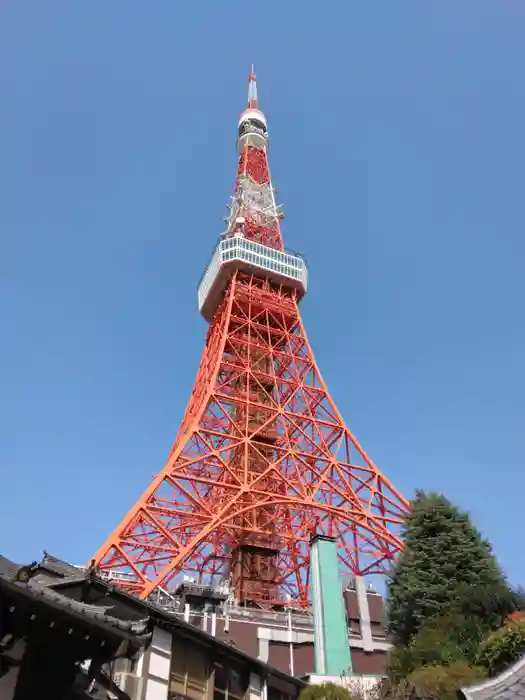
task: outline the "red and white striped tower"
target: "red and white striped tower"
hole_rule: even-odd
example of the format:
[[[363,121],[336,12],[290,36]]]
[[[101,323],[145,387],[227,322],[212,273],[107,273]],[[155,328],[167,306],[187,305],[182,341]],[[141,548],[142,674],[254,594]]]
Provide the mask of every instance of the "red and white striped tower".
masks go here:
[[[222,234],[198,288],[199,310],[209,323],[206,343],[194,387],[175,442],[162,470],[95,555],[99,569],[122,573],[122,585],[144,599],[158,587],[170,588],[186,574],[208,585],[227,579],[237,602],[254,605],[309,605],[309,542],[313,531],[336,537],[342,574],[381,573],[403,545],[398,533],[408,504],[372,462],[343,421],[318,370],[299,312],[300,299],[307,293],[308,271],[303,256],[284,250],[280,227],[283,211],[277,206],[268,168],[268,131],[266,118],[259,106],[253,66],[249,77],[248,104],[238,123],[238,170],[226,231]]]

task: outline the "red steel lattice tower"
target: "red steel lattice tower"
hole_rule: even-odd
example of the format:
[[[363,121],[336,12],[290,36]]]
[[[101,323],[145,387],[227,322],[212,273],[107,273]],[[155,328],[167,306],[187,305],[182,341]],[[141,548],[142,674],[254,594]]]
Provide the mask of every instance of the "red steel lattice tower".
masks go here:
[[[303,256],[284,250],[280,227],[282,212],[276,202],[269,171],[267,121],[258,104],[256,81],[253,66],[249,79],[248,105],[240,118],[238,130],[238,170],[226,231],[222,234],[198,289],[199,309],[209,324],[205,348],[186,412],[164,468],[96,554],[95,561],[100,569],[121,573],[121,585],[144,599],[158,587],[173,587],[186,573],[206,584],[227,580],[238,602],[255,605],[309,604],[309,541],[314,531],[337,537],[341,571],[350,574],[382,573],[402,545],[398,532],[408,504],[370,460],[344,422],[328,392],[315,361],[297,306],[307,290],[307,267]]]

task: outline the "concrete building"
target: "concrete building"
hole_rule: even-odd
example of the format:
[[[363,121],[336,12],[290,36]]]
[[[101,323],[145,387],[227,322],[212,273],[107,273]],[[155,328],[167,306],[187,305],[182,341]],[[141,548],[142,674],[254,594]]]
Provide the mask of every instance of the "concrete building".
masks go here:
[[[158,604],[189,624],[222,640],[232,643],[237,648],[286,673],[297,676],[311,675],[315,668],[314,635],[314,616],[311,610],[268,611],[238,606],[221,592],[188,581],[180,586],[172,597],[158,592],[156,599]],[[366,584],[362,576],[346,583],[343,593],[349,649],[353,673],[360,676],[382,676],[386,667],[386,654],[390,647],[386,637],[385,614],[383,599],[379,594]]]
[[[311,678],[317,667],[315,649],[315,604],[308,610],[295,609],[267,610],[240,606],[231,598],[228,589],[203,586],[194,581],[188,580],[179,586],[173,595],[158,590],[155,599],[157,604],[185,622],[219,639],[230,643],[262,661],[290,675]],[[343,585],[342,597],[337,562],[326,561],[321,568],[323,572],[322,580],[330,574],[328,590],[321,592],[320,599],[333,602],[341,600],[341,605],[330,620],[320,621],[321,626],[329,628],[333,639],[334,626],[340,624],[344,627],[337,645],[341,651],[346,637],[350,657],[344,674],[359,677],[366,686],[368,681],[384,675],[390,646],[386,638],[385,610],[382,597],[361,577],[356,577]],[[324,541],[331,538],[316,538]]]

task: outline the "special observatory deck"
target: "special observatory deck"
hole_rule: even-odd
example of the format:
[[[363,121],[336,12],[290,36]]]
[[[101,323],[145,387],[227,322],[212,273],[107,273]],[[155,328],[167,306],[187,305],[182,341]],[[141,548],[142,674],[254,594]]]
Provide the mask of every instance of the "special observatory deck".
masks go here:
[[[307,282],[308,274],[306,262],[302,256],[288,252],[283,252],[237,235],[220,240],[199,285],[198,292],[198,302],[200,312],[206,320],[211,321],[227,284],[233,273],[238,270],[263,276],[275,283],[285,286],[296,291],[298,298],[302,298],[307,290]]]

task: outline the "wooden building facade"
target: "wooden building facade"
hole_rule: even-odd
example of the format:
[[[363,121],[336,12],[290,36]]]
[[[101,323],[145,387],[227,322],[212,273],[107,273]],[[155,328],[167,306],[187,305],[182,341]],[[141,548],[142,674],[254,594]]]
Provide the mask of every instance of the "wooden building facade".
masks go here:
[[[98,577],[95,572],[77,568],[46,555],[41,562],[22,568],[0,556],[0,700],[76,700],[91,698],[110,700],[295,700],[306,683],[248,654],[234,645],[190,624],[165,610],[132,597]]]

